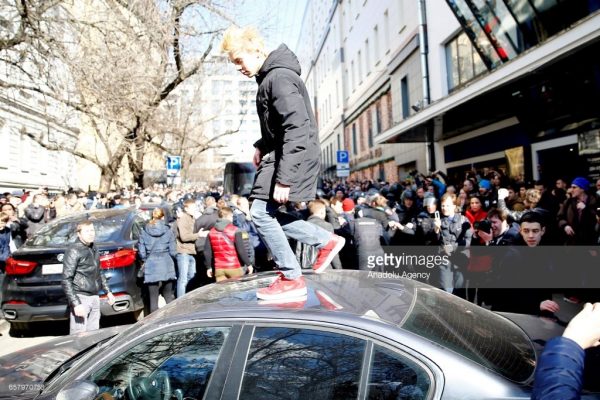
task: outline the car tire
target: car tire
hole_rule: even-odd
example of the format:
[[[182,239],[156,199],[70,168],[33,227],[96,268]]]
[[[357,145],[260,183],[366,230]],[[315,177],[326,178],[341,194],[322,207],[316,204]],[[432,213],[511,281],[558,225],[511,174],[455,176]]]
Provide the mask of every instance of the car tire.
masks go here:
[[[30,332],[31,327],[30,323],[24,322],[10,322],[10,326],[9,335],[13,337],[22,337],[26,335]]]

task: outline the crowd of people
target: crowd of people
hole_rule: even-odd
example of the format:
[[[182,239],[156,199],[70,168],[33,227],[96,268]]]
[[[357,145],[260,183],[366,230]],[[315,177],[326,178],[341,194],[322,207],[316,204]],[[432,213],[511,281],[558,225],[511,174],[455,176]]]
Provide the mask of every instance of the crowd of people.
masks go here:
[[[410,180],[394,183],[367,181],[332,181],[324,179],[315,201],[286,203],[284,212],[345,238],[344,248],[332,261],[332,268],[379,270],[371,261],[376,256],[384,256],[388,246],[415,249],[428,249],[447,257],[450,261],[431,270],[428,283],[496,310],[551,315],[560,308],[551,296],[558,286],[549,284],[527,287],[524,270],[529,267],[535,277],[557,267],[557,261],[547,257],[540,262],[539,253],[522,253],[519,248],[545,246],[597,246],[600,242],[600,179],[595,184],[595,189],[584,176],[568,181],[559,177],[550,185],[540,181],[532,183],[512,182],[500,172],[491,171],[485,176],[469,173],[463,182],[451,182],[440,170],[427,175],[413,173]],[[52,196],[44,189],[21,195],[6,193],[0,197],[0,263],[44,224],[55,218],[90,209],[135,207],[156,208],[139,241],[140,256],[145,262],[143,281],[148,286],[151,309],[156,309],[159,292],[168,302],[199,285],[239,276],[250,271],[273,270],[274,263],[251,217],[249,200],[244,197],[196,187],[178,190],[156,186],[143,190],[120,190],[106,194],[72,191]],[[290,240],[290,245],[301,268],[311,268],[318,254],[316,247]],[[565,290],[576,300],[593,300],[589,291]],[[536,264],[526,254],[536,254],[538,270],[525,264]],[[597,265],[597,255],[592,252],[586,260]],[[575,282],[568,285],[569,290],[582,286]],[[502,247],[502,253],[492,251],[494,247]],[[581,281],[590,277],[582,274]]]

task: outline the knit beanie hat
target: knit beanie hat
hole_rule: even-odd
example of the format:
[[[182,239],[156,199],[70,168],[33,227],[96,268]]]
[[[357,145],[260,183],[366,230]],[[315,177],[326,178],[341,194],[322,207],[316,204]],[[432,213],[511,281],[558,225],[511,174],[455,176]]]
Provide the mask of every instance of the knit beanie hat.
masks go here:
[[[586,178],[582,177],[576,177],[572,182],[571,184],[580,187],[581,189],[588,190],[590,185],[589,181]]]
[[[355,204],[353,200],[351,198],[347,198],[342,201],[342,208],[344,212],[348,212],[354,209],[355,208]]]

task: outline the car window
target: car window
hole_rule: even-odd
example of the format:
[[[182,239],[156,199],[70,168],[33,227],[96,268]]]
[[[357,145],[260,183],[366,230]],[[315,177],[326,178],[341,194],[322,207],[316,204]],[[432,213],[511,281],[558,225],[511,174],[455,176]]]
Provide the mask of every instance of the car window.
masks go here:
[[[366,341],[340,334],[309,329],[263,327],[256,328],[245,367],[241,391],[239,398],[244,399],[278,400],[283,399],[348,399],[357,397],[364,350]]]
[[[83,221],[82,219],[62,219],[45,225],[31,238],[25,243],[30,246],[42,246],[47,247],[58,246],[62,246],[73,243],[77,240],[77,235],[76,230],[77,224]],[[95,242],[100,243],[114,241],[117,239],[127,218],[127,214],[119,214],[103,219],[96,219],[92,221],[96,232],[96,237]]]
[[[377,400],[417,400],[426,399],[431,383],[428,373],[416,363],[404,356],[393,352],[376,344],[371,362],[368,389],[368,399]]]
[[[202,399],[219,354],[230,328],[209,327],[211,328],[193,328],[166,333],[147,340],[130,349],[100,370],[92,374],[88,379],[98,385],[100,394],[106,393],[116,399],[125,398],[132,400],[177,398]]]

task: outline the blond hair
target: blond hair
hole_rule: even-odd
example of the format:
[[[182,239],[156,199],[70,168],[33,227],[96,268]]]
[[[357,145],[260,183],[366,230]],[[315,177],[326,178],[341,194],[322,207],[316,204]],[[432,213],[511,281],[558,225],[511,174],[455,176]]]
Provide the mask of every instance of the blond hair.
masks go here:
[[[224,53],[232,53],[234,54],[243,51],[247,51],[249,52],[257,50],[263,52],[265,48],[264,41],[257,29],[251,26],[239,27],[232,25],[224,32],[220,50]]]

